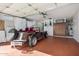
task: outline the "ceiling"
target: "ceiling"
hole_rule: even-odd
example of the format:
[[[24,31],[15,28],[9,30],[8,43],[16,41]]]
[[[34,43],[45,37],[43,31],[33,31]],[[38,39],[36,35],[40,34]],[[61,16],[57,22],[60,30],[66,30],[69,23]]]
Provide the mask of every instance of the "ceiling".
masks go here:
[[[79,9],[79,4],[75,4],[71,3],[73,4],[69,3],[29,3],[31,4],[25,3],[0,3],[0,12],[3,13],[15,16],[22,17],[26,17],[27,18],[39,20],[40,19],[45,19],[41,16],[43,15],[40,15],[38,11],[43,12],[47,11],[45,12],[47,12],[47,17],[49,18],[53,18],[51,17],[56,18],[61,18],[70,17],[74,15]],[[30,7],[30,5],[31,5],[31,6]],[[36,11],[36,9],[37,9],[37,10]]]

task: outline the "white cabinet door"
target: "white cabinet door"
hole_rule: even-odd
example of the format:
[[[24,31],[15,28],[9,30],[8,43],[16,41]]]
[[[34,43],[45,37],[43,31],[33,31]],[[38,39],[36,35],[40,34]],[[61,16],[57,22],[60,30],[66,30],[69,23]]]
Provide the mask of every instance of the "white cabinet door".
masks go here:
[[[2,42],[6,42],[5,35],[5,31],[0,31],[0,44]]]

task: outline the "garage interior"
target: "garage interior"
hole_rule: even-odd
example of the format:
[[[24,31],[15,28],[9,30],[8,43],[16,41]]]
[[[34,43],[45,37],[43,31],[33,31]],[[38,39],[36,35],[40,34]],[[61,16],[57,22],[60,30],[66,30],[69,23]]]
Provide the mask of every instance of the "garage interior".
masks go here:
[[[0,55],[11,56],[79,56],[79,4],[77,3],[0,3]],[[17,37],[16,39],[13,37]],[[16,35],[20,34],[19,35],[19,36]],[[33,43],[34,41],[34,45]]]

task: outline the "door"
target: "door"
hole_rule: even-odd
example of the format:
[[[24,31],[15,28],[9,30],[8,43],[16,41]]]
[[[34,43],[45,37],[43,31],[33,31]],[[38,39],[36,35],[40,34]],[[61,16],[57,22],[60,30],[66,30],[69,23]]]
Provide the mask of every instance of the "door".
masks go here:
[[[0,20],[0,31],[3,31],[5,29],[5,25],[4,27],[5,22],[2,20]]]
[[[54,35],[59,35],[57,36],[63,35],[64,37],[66,30],[66,24],[64,23],[55,23],[54,26]]]

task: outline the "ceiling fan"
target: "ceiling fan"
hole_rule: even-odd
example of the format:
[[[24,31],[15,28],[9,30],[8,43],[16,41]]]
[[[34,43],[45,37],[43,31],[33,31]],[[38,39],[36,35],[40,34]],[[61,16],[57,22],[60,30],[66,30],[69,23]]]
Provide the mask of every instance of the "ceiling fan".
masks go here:
[[[46,11],[44,12],[40,12],[38,13],[44,17],[42,18],[49,19],[53,19],[50,17],[48,17],[48,15]]]
[[[39,14],[43,16],[43,18],[46,18],[47,16],[47,12],[40,12],[39,10]]]

